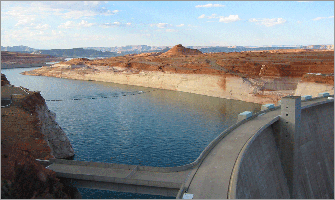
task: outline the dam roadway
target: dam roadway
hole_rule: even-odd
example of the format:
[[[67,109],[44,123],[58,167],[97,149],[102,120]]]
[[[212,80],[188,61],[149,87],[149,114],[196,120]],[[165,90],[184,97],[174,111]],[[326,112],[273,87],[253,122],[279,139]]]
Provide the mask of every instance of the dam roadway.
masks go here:
[[[211,199],[242,198],[334,198],[334,123],[334,101],[325,97],[316,98],[300,102],[300,97],[295,99],[288,99],[283,101],[282,106],[261,112],[248,119],[242,120],[222,133],[206,147],[197,160],[185,166],[166,168],[77,161],[72,161],[56,159],[50,160],[48,168],[56,172],[57,177],[64,178],[76,187],[82,187],[116,191],[150,194],[168,196],[174,196],[178,198]],[[283,128],[288,129],[290,133],[282,136]],[[286,119],[283,115],[294,118]],[[293,106],[291,101],[298,103]],[[282,114],[286,112],[290,114]]]

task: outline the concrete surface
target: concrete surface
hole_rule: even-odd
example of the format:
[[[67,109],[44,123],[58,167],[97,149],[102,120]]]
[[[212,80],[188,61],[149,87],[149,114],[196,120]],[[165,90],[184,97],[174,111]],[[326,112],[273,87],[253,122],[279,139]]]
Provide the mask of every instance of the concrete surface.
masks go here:
[[[47,168],[56,172],[57,177],[67,178],[73,186],[97,189],[118,191],[125,192],[143,193],[148,194],[168,196],[176,196],[185,179],[186,179],[190,171],[191,170],[180,171],[182,172],[160,172],[154,167],[146,167],[141,169],[141,167],[132,165],[125,165],[104,163],[58,160],[52,160],[53,163],[47,167]]]
[[[255,161],[260,163],[265,162],[267,165],[267,170],[258,167],[256,165],[249,169],[249,176],[253,176],[259,180],[251,180],[258,182],[263,181],[263,184],[256,185],[251,186],[251,182],[240,180],[235,176],[243,176],[245,170],[248,165],[241,167],[241,171],[233,172],[234,167],[240,168],[235,166],[239,156],[245,157],[246,160],[251,159],[244,155],[239,155],[243,148],[252,137],[267,125],[271,124],[275,124],[276,118],[281,114],[281,110],[276,110],[258,116],[254,119],[247,122],[241,125],[225,137],[217,144],[200,165],[194,168],[190,176],[184,185],[185,189],[184,192],[194,195],[194,199],[200,199],[204,198],[209,199],[225,199],[229,197],[234,198],[288,198],[288,191],[281,167],[278,164],[278,152],[273,148],[277,148],[277,143],[275,147],[268,146],[274,143],[270,136],[265,141],[259,140],[264,142],[263,146],[267,148],[267,151],[271,151],[272,158],[264,157],[264,151],[257,150],[256,146],[250,150],[256,151],[256,157],[265,161]],[[328,125],[328,150],[327,158],[322,161],[326,164],[320,164],[333,170],[333,140],[334,130]],[[320,104],[320,107],[326,107],[330,104],[333,106],[333,101],[330,101],[325,98],[320,98],[307,101],[302,101],[302,110],[308,110],[312,104]],[[334,180],[333,172],[322,170],[322,172],[326,178],[323,178],[324,183],[328,185],[328,190],[324,193],[324,197],[332,196],[333,188],[333,184],[329,184],[327,180]],[[335,110],[328,107],[325,112],[330,112],[331,117],[327,118],[328,123],[333,123],[333,115],[330,110]],[[230,190],[230,181],[235,178],[237,183],[234,191]],[[278,127],[272,127],[273,130],[266,129],[266,131],[275,133],[279,131]],[[271,187],[278,187],[274,194],[269,193]],[[304,121],[312,126],[314,118]],[[305,177],[304,189],[306,189],[308,183],[314,180],[307,181]],[[316,120],[314,125],[321,127],[321,123]],[[253,193],[249,190],[253,188],[258,188]],[[264,172],[258,175],[260,169]],[[278,138],[274,135],[275,143]],[[332,103],[324,104],[325,101]],[[320,111],[316,110],[313,112],[317,113]],[[278,179],[272,180],[274,176]],[[235,194],[228,193],[235,191]],[[322,127],[318,129],[322,132]],[[318,147],[314,147],[317,152]],[[269,175],[262,177],[259,175]],[[315,190],[319,191],[315,185]],[[267,133],[257,134],[262,135]],[[250,152],[246,151],[251,156]],[[243,182],[245,187],[243,188]]]

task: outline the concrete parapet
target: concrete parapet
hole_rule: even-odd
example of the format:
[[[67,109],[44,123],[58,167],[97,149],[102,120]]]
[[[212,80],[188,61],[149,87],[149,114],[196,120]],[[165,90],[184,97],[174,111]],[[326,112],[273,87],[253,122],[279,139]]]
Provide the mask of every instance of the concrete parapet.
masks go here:
[[[329,93],[327,92],[323,92],[325,93],[319,93],[318,96],[321,97],[328,97],[329,95]]]
[[[312,99],[312,96],[310,95],[303,95],[305,96],[301,96],[301,99],[302,101]]]
[[[53,163],[58,164],[65,164],[70,165],[85,166],[90,167],[107,168],[122,169],[126,169],[131,170],[135,168],[137,166],[135,165],[127,165],[111,163],[96,162],[78,161],[62,159],[57,159],[51,158],[50,161],[53,165]]]
[[[266,105],[262,105],[261,109],[262,111],[265,110],[275,108],[274,104],[264,104]]]
[[[332,96],[330,100],[329,97],[325,100],[325,101],[321,101],[311,104],[301,107],[302,110],[305,109],[316,106],[329,103],[334,103],[334,99]],[[318,99],[321,97],[317,97],[313,99],[319,98]]]
[[[48,160],[46,160],[36,159],[36,161],[40,163],[42,165],[46,167],[50,165],[52,163]]]
[[[238,121],[242,121],[242,120],[250,118],[252,116],[252,112],[250,111],[245,111],[241,113],[238,115]]]

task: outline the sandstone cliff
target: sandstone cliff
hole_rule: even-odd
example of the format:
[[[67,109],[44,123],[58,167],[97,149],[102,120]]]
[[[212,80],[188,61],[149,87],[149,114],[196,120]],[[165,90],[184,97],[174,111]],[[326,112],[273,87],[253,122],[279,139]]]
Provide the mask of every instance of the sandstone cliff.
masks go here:
[[[30,94],[25,97],[22,102],[22,107],[38,117],[39,121],[38,125],[42,134],[45,136],[45,140],[47,141],[49,146],[51,149],[51,154],[56,158],[70,158],[74,156],[74,150],[73,150],[69,140],[65,133],[58,124],[55,120],[56,114],[50,111],[47,106],[44,99],[39,92],[30,92]]]

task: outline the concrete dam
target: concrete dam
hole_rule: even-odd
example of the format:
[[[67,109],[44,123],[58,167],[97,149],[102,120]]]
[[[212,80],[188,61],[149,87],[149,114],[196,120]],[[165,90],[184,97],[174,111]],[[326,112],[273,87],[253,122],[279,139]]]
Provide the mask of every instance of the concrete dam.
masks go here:
[[[187,199],[225,199],[230,198],[235,199],[258,198],[334,198],[334,98],[324,93],[320,93],[319,97],[313,98],[309,96],[289,96],[282,98],[280,106],[266,106],[260,113],[252,114],[247,112],[240,114],[238,122],[226,130],[210,143],[195,161],[187,165],[176,167],[154,167],[106,163],[75,161],[55,159],[47,161],[39,160],[49,169],[55,171],[57,176],[63,179],[72,186],[125,192],[141,193],[168,196]]]

